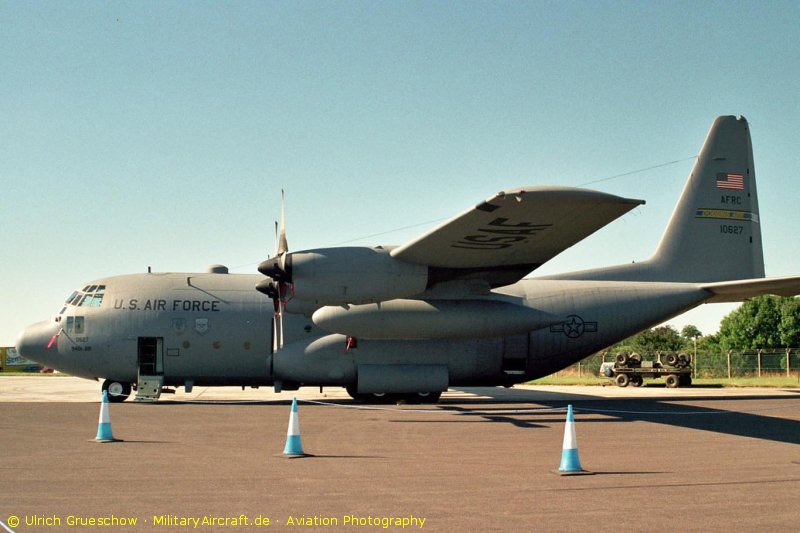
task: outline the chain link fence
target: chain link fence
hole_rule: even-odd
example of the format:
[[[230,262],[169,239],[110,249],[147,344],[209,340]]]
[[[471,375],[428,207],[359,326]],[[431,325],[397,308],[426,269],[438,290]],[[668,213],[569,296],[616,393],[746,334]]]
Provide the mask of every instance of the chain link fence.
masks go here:
[[[695,354],[690,350],[683,352],[693,357],[694,376],[700,378],[776,377],[796,377],[800,380],[800,348],[775,350],[715,351],[699,351]],[[614,362],[616,353],[608,351],[593,355],[557,373],[556,376],[598,376],[602,362]],[[656,361],[662,353],[641,353],[642,359]]]

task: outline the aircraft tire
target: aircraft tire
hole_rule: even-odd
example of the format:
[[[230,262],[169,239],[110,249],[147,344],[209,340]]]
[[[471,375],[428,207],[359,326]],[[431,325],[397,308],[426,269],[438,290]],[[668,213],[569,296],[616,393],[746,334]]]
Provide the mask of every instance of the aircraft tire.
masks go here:
[[[671,374],[666,377],[666,387],[671,388],[675,388],[679,387],[681,383],[679,382],[681,381],[679,376],[675,374]]]
[[[123,402],[130,396],[131,390],[131,384],[107,379],[103,383],[102,390],[108,392],[108,401],[116,403]]]
[[[353,400],[360,403],[375,404],[379,404],[392,403],[394,400],[394,396],[386,393],[358,393],[356,387],[346,387],[347,392]]]
[[[409,403],[418,404],[436,404],[439,400],[442,392],[427,392],[425,393],[419,392],[417,393],[412,393],[406,394],[404,399]]]
[[[618,374],[615,379],[615,382],[617,386],[621,387],[625,387],[629,384],[630,380],[629,376],[626,374]]]

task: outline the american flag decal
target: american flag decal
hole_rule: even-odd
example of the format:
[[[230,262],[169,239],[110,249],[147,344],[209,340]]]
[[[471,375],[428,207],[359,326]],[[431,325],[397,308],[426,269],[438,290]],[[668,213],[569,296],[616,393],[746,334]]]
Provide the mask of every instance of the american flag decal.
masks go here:
[[[716,176],[716,185],[718,189],[737,190],[744,190],[744,178],[742,174],[732,173],[718,173]]]

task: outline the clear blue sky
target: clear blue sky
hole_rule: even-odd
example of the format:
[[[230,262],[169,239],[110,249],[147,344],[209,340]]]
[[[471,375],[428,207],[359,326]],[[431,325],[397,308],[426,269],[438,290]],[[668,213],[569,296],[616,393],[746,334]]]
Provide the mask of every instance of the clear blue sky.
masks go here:
[[[0,2],[0,180],[3,198],[0,345],[11,345],[24,325],[51,317],[72,290],[97,277],[143,271],[200,271],[213,262],[227,264],[235,272],[249,272],[272,251],[281,188],[286,189],[289,244],[292,249],[341,244],[401,244],[429,228],[430,224],[365,239],[372,234],[449,217],[500,189],[523,185],[578,185],[675,160],[683,162],[592,185],[599,190],[646,200],[646,204],[542,267],[542,274],[646,259],[654,249],[690,169],[711,122],[720,114],[743,114],[751,121],[768,275],[800,274],[796,175],[800,166],[800,2],[145,2]],[[673,324],[695,323],[705,333],[714,332],[730,305],[705,306]]]

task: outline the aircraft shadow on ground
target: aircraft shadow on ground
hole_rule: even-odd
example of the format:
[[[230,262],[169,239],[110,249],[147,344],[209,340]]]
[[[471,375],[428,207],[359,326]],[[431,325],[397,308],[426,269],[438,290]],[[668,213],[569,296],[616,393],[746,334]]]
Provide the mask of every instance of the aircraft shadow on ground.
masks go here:
[[[591,396],[541,392],[537,390],[532,403],[551,408],[566,408],[567,403],[574,403],[576,422],[585,423],[626,422],[641,421],[792,444],[800,444],[800,420],[779,417],[784,413],[797,411],[800,407],[800,399],[767,394],[763,395],[739,397],[671,396],[632,399],[620,398],[599,399]],[[565,421],[563,413],[555,416],[552,411],[544,410],[537,412],[533,406],[529,412],[509,413],[510,408],[505,406],[475,410],[443,404],[442,408],[460,411],[467,417],[476,417],[491,422],[508,423],[521,428],[538,428]],[[729,405],[733,402],[751,402],[755,400],[771,400],[782,401],[781,405],[754,408],[744,404],[741,411],[718,409],[693,405],[682,405],[674,402],[702,401],[706,403],[723,402]],[[519,400],[526,401],[528,391],[503,391],[500,395],[505,401],[520,392]],[[587,415],[602,415],[602,418]],[[555,398],[548,399],[549,394]],[[474,403],[468,401],[458,403]]]
[[[686,405],[666,404],[659,400],[649,401],[633,401],[598,403],[576,406],[578,413],[588,413],[604,411],[630,411],[622,413],[607,413],[612,420],[625,421],[642,421],[726,434],[800,445],[800,421],[778,417],[782,412],[795,411],[800,407],[800,403],[792,398],[793,405],[777,408],[754,409],[751,413]],[[785,396],[773,399],[786,400]],[[740,398],[744,400],[753,398]]]
[[[600,398],[590,395],[536,390],[483,388],[458,389],[473,396],[457,397],[449,396],[437,405],[367,406],[370,410],[374,408],[409,412],[401,417],[392,417],[392,423],[479,423],[486,422],[510,424],[521,429],[545,428],[565,421],[564,411],[571,402],[574,406],[577,420],[580,424],[641,421],[792,444],[800,444],[800,420],[781,418],[782,413],[800,409],[800,396],[794,398],[769,394],[739,397],[671,396],[665,392],[664,396],[631,399],[625,398]],[[745,403],[741,411],[680,404],[675,402],[695,402],[714,403],[751,402],[755,400],[779,400],[784,403],[780,406],[749,408]],[[290,405],[290,399],[263,401],[232,401],[200,400],[163,402],[172,405],[242,405],[263,406]],[[413,411],[417,408],[439,412],[451,411],[455,415],[449,419],[432,419]],[[358,406],[350,399],[331,399],[324,402],[340,406]],[[309,403],[299,400],[305,407],[331,408],[331,406]]]

